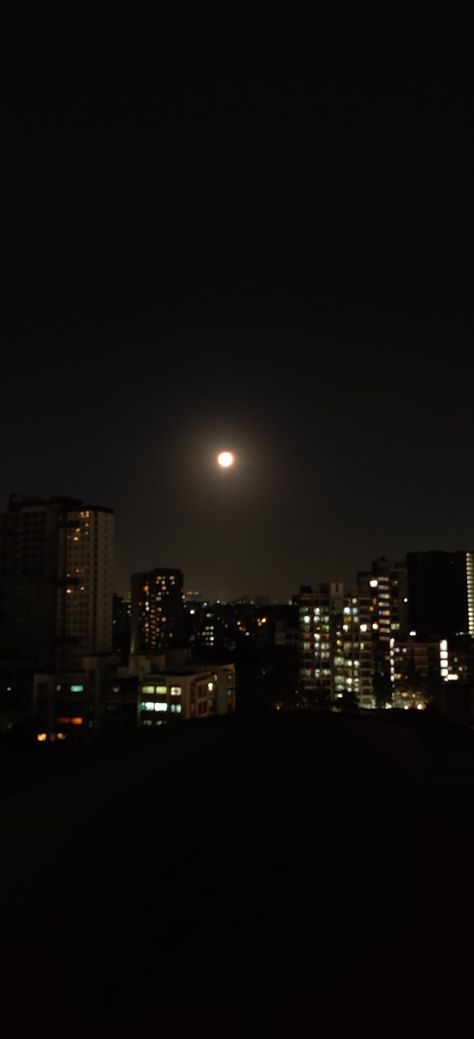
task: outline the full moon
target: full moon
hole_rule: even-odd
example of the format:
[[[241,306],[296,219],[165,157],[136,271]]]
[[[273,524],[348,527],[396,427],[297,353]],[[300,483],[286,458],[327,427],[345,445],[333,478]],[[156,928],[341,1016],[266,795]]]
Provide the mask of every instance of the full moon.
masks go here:
[[[218,454],[217,460],[220,467],[225,468],[229,468],[234,464],[235,458],[233,453],[229,451],[223,451]]]

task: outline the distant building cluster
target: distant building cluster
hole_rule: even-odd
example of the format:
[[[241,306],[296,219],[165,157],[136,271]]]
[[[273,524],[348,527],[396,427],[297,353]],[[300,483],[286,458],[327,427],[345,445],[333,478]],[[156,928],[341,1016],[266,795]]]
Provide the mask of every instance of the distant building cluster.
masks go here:
[[[38,740],[65,739],[86,733],[137,727],[151,729],[172,721],[198,719],[231,713],[236,710],[236,685],[241,706],[349,709],[423,708],[432,704],[463,721],[474,719],[474,552],[410,552],[403,561],[375,560],[369,570],[360,571],[352,592],[337,581],[302,587],[289,603],[272,603],[267,596],[242,595],[237,602],[204,601],[196,590],[185,590],[182,570],[158,565],[132,575],[128,596],[113,595],[114,514],[110,508],[61,497],[42,500],[12,495],[7,509],[0,511],[0,715],[10,725],[27,717],[36,728]]]
[[[130,597],[123,599],[112,594],[114,518],[113,509],[87,504],[78,499],[51,498],[46,501],[12,495],[7,510],[0,511],[0,709],[5,707],[9,722],[29,718],[36,728],[38,741],[67,739],[106,728],[155,727],[170,721],[198,719],[235,711],[235,667],[232,661],[194,659],[185,636],[185,608],[182,571],[162,567],[132,576]]]
[[[299,688],[304,703],[309,706],[333,705],[343,707],[382,708],[424,707],[432,703],[446,706],[447,686],[451,686],[450,699],[453,706],[458,702],[460,715],[470,716],[471,687],[474,680],[474,553],[470,551],[428,551],[409,553],[404,561],[392,564],[383,558],[374,562],[370,571],[360,571],[354,592],[347,592],[341,583],[336,582],[301,588],[299,596]]]

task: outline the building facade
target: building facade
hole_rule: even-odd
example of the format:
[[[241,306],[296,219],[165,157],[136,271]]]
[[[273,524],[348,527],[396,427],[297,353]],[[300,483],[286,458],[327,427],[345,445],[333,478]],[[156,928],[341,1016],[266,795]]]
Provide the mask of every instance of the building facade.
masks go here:
[[[112,510],[101,506],[86,506],[78,499],[54,498],[43,500],[12,496],[8,508],[0,513],[0,659],[15,667],[38,671],[81,667],[84,655],[110,653],[112,646],[112,578],[114,519]]]
[[[57,628],[58,632],[57,667],[67,670],[80,667],[84,656],[111,654],[113,646],[112,634],[113,600],[113,553],[114,517],[111,509],[92,507],[69,509],[59,532],[59,574],[57,601]]]
[[[408,618],[407,573],[405,564],[400,562],[393,564],[383,557],[372,563],[370,571],[359,571],[357,578],[357,597],[359,605],[361,640],[360,672],[361,676],[361,705],[369,707],[390,705],[393,689],[393,663],[390,652],[392,640],[405,638],[407,634]]]
[[[138,727],[150,727],[177,717],[183,720],[197,719],[235,712],[235,666],[230,663],[210,668],[193,665],[178,670],[164,669],[158,673],[150,673],[140,679],[137,709]]]
[[[184,624],[183,575],[180,569],[154,568],[154,570],[133,574],[131,585],[131,654],[146,653],[155,653],[177,644],[183,638]]]
[[[300,694],[307,706],[327,706],[331,704],[352,706],[358,704],[361,692],[360,683],[360,631],[359,608],[357,598],[344,593],[344,587],[341,582],[320,584],[314,589],[306,587],[301,590],[299,598],[300,658],[299,681]]]

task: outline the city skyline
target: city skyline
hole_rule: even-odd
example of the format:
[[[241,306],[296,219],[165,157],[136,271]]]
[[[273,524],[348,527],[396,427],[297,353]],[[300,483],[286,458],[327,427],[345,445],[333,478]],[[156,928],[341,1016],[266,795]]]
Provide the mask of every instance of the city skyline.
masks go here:
[[[307,11],[225,5],[92,8],[26,4],[5,7],[1,80],[2,276],[0,402],[0,796],[3,812],[2,1019],[6,1036],[227,1036],[461,1036],[472,1034],[470,919],[474,854],[472,831],[474,711],[473,270],[474,213],[472,35],[450,10],[308,6]]]
[[[242,597],[249,597],[257,600],[259,596],[268,596],[273,602],[288,602],[296,594],[301,586],[331,582],[342,582],[347,592],[356,590],[358,579],[366,566],[380,560],[398,560],[404,563],[408,556],[423,554],[456,554],[461,555],[465,552],[473,554],[467,543],[462,547],[449,544],[443,547],[439,544],[416,549],[408,548],[402,549],[396,556],[383,551],[379,554],[373,551],[364,559],[354,560],[355,569],[351,572],[347,567],[345,573],[337,569],[331,569],[329,563],[318,573],[311,572],[309,567],[300,574],[301,579],[292,585],[275,594],[269,587],[259,587],[251,577],[246,587],[241,586],[227,594],[225,590],[210,591],[205,575],[201,582],[194,581],[185,572],[180,559],[170,562],[159,553],[149,561],[143,572],[156,569],[156,559],[160,560],[157,568],[184,573],[184,591],[194,589],[193,594],[199,593],[200,598],[212,601],[237,601]],[[103,510],[117,514],[113,506],[94,503],[84,506],[83,501],[88,499],[77,499],[77,495],[52,494],[47,497],[33,494],[18,494],[11,492],[4,503],[0,505],[0,514],[6,514],[9,508],[16,508],[23,500],[27,506],[45,506],[57,502],[77,502],[81,507]],[[111,562],[113,592],[124,598],[130,593],[134,575],[138,577],[143,575],[135,569],[126,575],[123,570],[122,583],[117,578],[117,567],[113,567],[113,556]],[[120,527],[115,533],[115,544],[120,533]],[[130,558],[134,558],[131,551]]]
[[[60,92],[31,65],[12,68],[4,122],[8,203],[3,238],[6,260],[3,336],[6,351],[0,429],[4,444],[0,493],[68,494],[80,486],[87,500],[112,502],[118,520],[116,590],[125,590],[129,574],[159,563],[182,567],[190,584],[215,597],[237,595],[249,588],[284,597],[306,579],[350,578],[361,559],[435,547],[450,549],[472,543],[474,501],[469,482],[472,436],[471,189],[468,158],[470,101],[461,68],[433,67],[407,80],[373,53],[364,69],[350,60],[288,61],[286,68],[230,65],[215,54],[206,72],[192,61],[136,62],[126,89],[91,66],[87,80],[75,78],[73,53],[70,73],[63,69]],[[220,450],[234,450],[240,463],[228,472],[218,471],[214,459]]]

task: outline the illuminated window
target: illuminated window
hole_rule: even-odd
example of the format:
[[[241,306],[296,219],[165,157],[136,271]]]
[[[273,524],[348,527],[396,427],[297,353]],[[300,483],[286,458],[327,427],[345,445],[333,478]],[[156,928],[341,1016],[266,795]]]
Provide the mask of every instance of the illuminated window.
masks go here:
[[[171,707],[171,712],[174,713],[181,713],[182,709],[182,705],[180,704],[172,704]]]
[[[183,688],[174,686],[173,688],[172,686],[170,691],[172,696],[176,697],[181,695],[182,689]]]
[[[73,692],[83,692],[84,690],[84,685],[80,684],[74,684],[70,686],[70,691]]]
[[[154,693],[155,686],[151,685],[147,685],[142,687],[142,692],[146,694]]]
[[[167,686],[165,685],[158,685],[153,688],[155,688],[155,692],[159,694],[166,694],[167,692]]]

